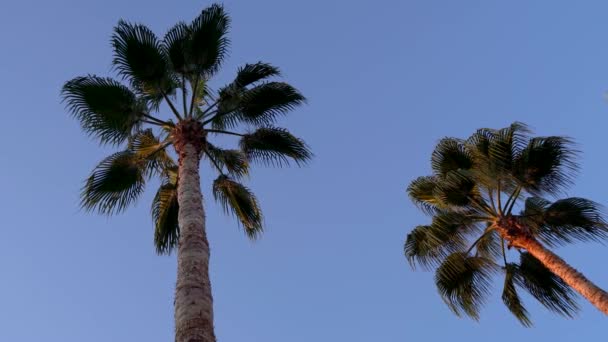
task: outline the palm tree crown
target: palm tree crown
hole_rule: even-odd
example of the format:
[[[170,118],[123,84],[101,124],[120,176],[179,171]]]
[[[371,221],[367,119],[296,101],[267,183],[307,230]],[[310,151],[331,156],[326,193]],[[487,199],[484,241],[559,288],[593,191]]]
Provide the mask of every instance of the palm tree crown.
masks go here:
[[[147,180],[151,177],[161,177],[161,184],[152,203],[152,212],[156,228],[155,235],[156,250],[160,253],[169,253],[177,244],[179,232],[177,217],[179,206],[177,202],[178,166],[167,147],[174,145],[178,152],[181,144],[194,141],[201,158],[209,160],[211,167],[219,174],[212,187],[213,197],[238,218],[248,236],[255,238],[262,230],[262,214],[255,195],[238,181],[248,174],[250,162],[281,166],[292,160],[299,165],[309,160],[312,155],[306,144],[285,129],[273,126],[278,118],[305,102],[305,98],[291,85],[270,79],[281,75],[279,69],[269,64],[260,62],[242,66],[231,83],[215,91],[209,88],[209,80],[219,69],[227,55],[229,44],[227,36],[230,21],[222,6],[213,5],[205,9],[190,25],[182,22],[172,27],[161,40],[146,26],[122,21],[115,27],[111,40],[114,51],[113,66],[120,80],[92,75],[74,78],[64,85],[62,95],[70,112],[80,123],[85,132],[99,140],[102,144],[123,145],[124,149],[106,158],[93,170],[82,191],[82,207],[108,214],[122,212],[142,194]],[[239,138],[238,149],[223,149],[212,141],[218,135],[233,136]],[[170,116],[162,115],[167,110]]]
[[[502,301],[524,326],[531,326],[530,318],[516,289],[523,288],[548,309],[566,316],[572,316],[578,309],[572,289],[526,250],[527,242],[534,240],[549,246],[556,246],[577,241],[596,241],[608,237],[608,230],[597,203],[583,198],[573,197],[551,201],[542,196],[558,196],[570,184],[577,169],[576,152],[569,138],[555,136],[545,137],[530,137],[530,130],[522,123],[515,123],[504,129],[480,129],[467,139],[445,138],[438,143],[431,157],[432,175],[416,178],[407,189],[410,199],[433,218],[430,224],[416,227],[408,234],[404,248],[406,256],[413,267],[417,265],[427,269],[436,268],[435,282],[440,294],[449,307],[458,315],[465,314],[475,319],[479,319],[479,311],[491,289],[491,277],[499,272],[504,275]],[[508,252],[512,247],[519,252],[518,258],[513,258]]]

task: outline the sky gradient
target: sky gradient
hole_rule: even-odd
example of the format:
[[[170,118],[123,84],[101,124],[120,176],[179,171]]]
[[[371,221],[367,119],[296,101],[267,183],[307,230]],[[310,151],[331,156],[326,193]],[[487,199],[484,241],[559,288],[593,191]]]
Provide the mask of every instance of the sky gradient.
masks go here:
[[[522,295],[536,327],[524,329],[501,303],[499,280],[479,323],[454,316],[436,293],[432,272],[411,271],[401,251],[406,234],[415,226],[429,221],[408,199],[404,189],[413,178],[430,173],[430,155],[436,142],[444,136],[466,137],[479,127],[501,128],[516,120],[526,122],[540,135],[570,135],[579,145],[582,169],[568,195],[586,197],[608,205],[606,143],[608,72],[608,4],[604,1],[498,1],[434,1],[258,0],[223,2],[233,19],[231,55],[214,84],[230,81],[239,65],[260,60],[280,66],[286,79],[308,97],[309,103],[278,123],[305,139],[317,156],[306,168],[255,168],[247,184],[257,193],[265,214],[266,230],[261,240],[252,243],[211,199],[209,168],[203,163],[202,178],[211,248],[211,279],[215,302],[215,322],[218,341],[276,342],[333,341],[368,342],[464,340],[501,342],[514,340],[601,341],[605,338],[606,317],[581,299],[581,313],[573,320],[554,315],[526,295]],[[96,163],[113,150],[86,137],[59,101],[63,82],[83,74],[111,75],[110,35],[119,18],[145,23],[160,35],[179,20],[191,21],[210,1],[26,1],[3,2],[0,6],[2,124],[0,174],[3,184],[0,209],[3,218],[0,242],[0,341],[172,341],[176,256],[155,256],[150,208],[155,185],[126,214],[109,218],[87,214],[78,208],[80,186]],[[577,244],[556,250],[561,256],[601,287],[608,288],[608,249],[597,244]]]

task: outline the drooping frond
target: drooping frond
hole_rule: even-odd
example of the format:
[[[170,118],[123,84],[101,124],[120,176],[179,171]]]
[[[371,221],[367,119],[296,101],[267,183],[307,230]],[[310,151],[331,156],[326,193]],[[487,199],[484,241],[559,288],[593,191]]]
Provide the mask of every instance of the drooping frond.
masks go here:
[[[103,214],[109,215],[122,212],[140,196],[144,189],[145,182],[144,171],[142,166],[137,157],[131,151],[123,151],[111,155],[100,162],[95,168],[87,180],[82,190],[81,197],[81,204],[84,209],[97,211]]]
[[[523,305],[521,299],[518,294],[515,285],[515,278],[517,277],[518,265],[510,263],[505,266],[505,278],[502,296],[503,303],[504,303],[512,314],[519,320],[521,324],[527,327],[531,327],[532,323],[530,319],[527,311]]]
[[[436,190],[438,179],[434,176],[422,176],[415,179],[411,182],[406,190],[410,199],[425,213],[433,216],[443,206],[435,196],[435,188]]]
[[[536,299],[547,308],[556,313],[569,317],[573,317],[579,309],[575,299],[575,294],[571,288],[561,279],[550,271],[537,259],[528,253],[526,252],[520,254],[520,263],[514,280],[517,285],[525,289]]]
[[[486,232],[480,237],[475,246],[476,250],[476,254],[480,256],[488,259],[494,261],[501,257],[501,250],[500,237],[495,230],[491,230]]]
[[[185,22],[179,22],[168,30],[163,39],[161,47],[165,57],[170,63],[172,70],[177,73],[183,75],[188,75],[194,71],[190,65],[187,56],[190,40],[190,35],[191,33],[190,28]]]
[[[160,254],[170,254],[173,249],[177,246],[179,238],[179,232],[178,217],[179,205],[177,199],[177,168],[173,168],[166,170],[166,175],[152,202],[152,214],[155,226],[154,241],[157,253]]]
[[[235,215],[243,226],[246,233],[252,239],[256,238],[263,230],[262,222],[263,220],[261,210],[255,196],[248,188],[224,175],[220,175],[213,183],[213,196],[223,207],[226,213],[231,213]]]
[[[439,265],[443,259],[450,254],[458,251],[462,251],[465,247],[465,240],[462,235],[458,230],[456,226],[450,225],[429,225],[427,226],[418,226],[407,235],[404,247],[404,253],[411,267],[414,268],[418,265],[424,269],[428,270]]]
[[[482,257],[468,256],[464,253],[454,253],[447,257],[436,272],[435,278],[435,282],[439,292],[446,303],[455,314],[459,316],[465,314],[476,320],[479,320],[479,311],[491,289],[491,276],[496,272],[496,265],[490,261]]]
[[[101,143],[119,144],[125,141],[138,125],[138,121],[146,109],[129,89],[111,78],[103,78],[92,75],[83,77],[78,77],[66,82],[62,90],[62,97],[72,115],[79,121],[84,131],[99,139]]]
[[[246,154],[248,159],[254,161],[258,161],[268,165],[274,165],[278,166],[287,165],[290,159],[294,161],[297,165],[303,164],[312,158],[312,153],[304,141],[294,136],[285,129],[272,127],[258,128],[255,132],[243,136],[240,141],[240,148]]]
[[[145,26],[140,24],[132,24],[121,20],[115,28],[112,38],[112,43],[114,50],[114,58],[113,63],[118,73],[126,79],[130,80],[133,87],[143,94],[157,101],[162,97],[162,91],[166,94],[170,93],[174,85],[173,81],[168,73],[168,63],[165,56],[162,52],[161,43],[153,32]]]
[[[466,170],[470,169],[473,165],[473,161],[463,144],[459,139],[451,138],[445,138],[440,140],[432,154],[431,159],[431,166],[436,175],[444,176],[449,172],[463,169]]]
[[[555,245],[573,242],[576,240],[583,241],[600,241],[608,238],[608,227],[602,216],[602,210],[600,205],[588,199],[574,197],[559,200],[549,205],[544,211],[542,225],[538,233],[541,239]]]
[[[513,171],[515,176],[519,182],[529,193],[537,195],[543,193],[556,194],[572,183],[572,177],[577,169],[577,165],[575,161],[576,152],[572,147],[572,143],[568,138],[552,136],[554,137],[539,137],[530,139],[528,145],[515,157]]]
[[[190,27],[190,42],[187,55],[190,64],[195,66],[197,72],[206,78],[216,72],[219,68],[228,51],[229,44],[229,40],[226,35],[230,25],[230,19],[224,10],[223,6],[218,4],[213,4],[203,10],[199,16],[195,18]]]
[[[213,162],[221,168],[226,168],[226,169],[230,175],[236,178],[241,178],[249,173],[249,164],[247,160],[247,156],[240,150],[229,150],[216,147],[210,143],[207,143],[205,148],[210,157],[213,158]]]

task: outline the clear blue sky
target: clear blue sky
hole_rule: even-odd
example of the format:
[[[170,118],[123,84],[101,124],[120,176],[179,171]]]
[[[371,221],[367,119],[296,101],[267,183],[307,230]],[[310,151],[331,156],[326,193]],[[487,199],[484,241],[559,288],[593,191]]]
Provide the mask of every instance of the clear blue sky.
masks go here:
[[[498,287],[478,323],[452,315],[436,293],[431,273],[410,270],[402,254],[403,239],[411,228],[428,220],[410,203],[403,190],[412,178],[429,172],[429,158],[435,142],[443,136],[466,136],[479,127],[504,127],[516,119],[530,124],[540,135],[565,134],[575,138],[584,154],[578,183],[569,193],[608,204],[606,177],[606,133],[608,106],[603,94],[608,88],[608,4],[604,1],[402,1],[259,0],[225,2],[233,19],[231,55],[218,81],[228,80],[240,64],[262,60],[281,66],[288,81],[299,87],[311,102],[282,123],[307,140],[317,156],[308,167],[287,169],[257,168],[249,184],[262,201],[268,230],[259,242],[248,241],[231,218],[225,217],[209,197],[209,177],[203,176],[211,246],[217,334],[220,341],[289,342],[312,341],[425,341],[456,340],[501,342],[517,340],[598,341],[605,339],[606,318],[583,301],[579,318],[571,321],[552,314],[524,295],[536,327],[523,329],[500,302]],[[89,73],[109,75],[111,55],[109,36],[119,18],[146,23],[160,35],[177,20],[192,20],[209,1],[82,0],[34,1],[3,1],[0,8],[2,122],[0,176],[2,180],[0,258],[0,341],[171,341],[173,337],[173,294],[176,258],[154,255],[149,207],[153,188],[127,214],[109,219],[78,210],[78,191],[87,172],[111,149],[102,149],[81,133],[76,122],[68,117],[59,98],[61,84],[72,77]],[[558,249],[562,256],[604,288],[608,287],[608,248],[590,244]]]

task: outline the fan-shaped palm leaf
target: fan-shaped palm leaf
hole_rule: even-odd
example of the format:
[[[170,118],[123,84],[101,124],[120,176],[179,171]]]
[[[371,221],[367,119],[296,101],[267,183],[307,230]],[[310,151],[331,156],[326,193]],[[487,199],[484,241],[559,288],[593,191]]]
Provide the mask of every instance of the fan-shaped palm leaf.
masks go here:
[[[532,324],[527,311],[523,305],[515,287],[515,279],[518,275],[518,264],[508,263],[505,267],[505,278],[502,296],[502,299],[504,303],[511,312],[521,323],[523,325],[531,328]]]
[[[241,178],[249,173],[249,164],[247,160],[247,156],[241,150],[229,150],[216,147],[208,142],[205,148],[209,158],[213,158],[212,163],[220,168],[220,169],[225,168],[232,177]]]
[[[272,127],[259,128],[259,129],[252,133],[243,135],[240,142],[240,148],[247,156],[249,160],[255,161],[259,161],[265,164],[280,166],[288,164],[290,159],[299,165],[305,163],[312,158],[312,153],[304,141],[294,136],[285,129]]]
[[[577,169],[577,165],[574,161],[576,154],[572,147],[572,143],[569,139],[562,137],[540,137],[530,139],[528,144],[514,160],[514,174],[520,183],[529,193],[536,194],[545,193],[556,194],[564,188],[572,183],[572,178],[573,174]]]
[[[62,90],[62,97],[72,115],[79,121],[84,131],[97,138],[103,143],[118,144],[124,142],[137,127],[142,114],[146,109],[129,89],[111,78],[103,78],[92,75],[84,77],[78,77],[66,82]]]
[[[454,253],[447,257],[437,270],[435,278],[435,282],[439,292],[444,300],[455,314],[459,315],[465,314],[476,320],[479,319],[479,309],[484,303],[491,288],[491,276],[496,272],[496,265],[490,261],[482,257],[476,257],[468,256],[464,253]]]
[[[111,155],[100,162],[95,168],[87,180],[81,194],[81,206],[87,210],[96,210],[104,214],[112,214],[120,212],[124,210],[140,196],[144,189],[145,184],[144,169],[138,158],[131,151],[123,151]]]
[[[262,214],[257,199],[249,189],[225,175],[221,175],[214,181],[213,188],[213,196],[223,207],[226,213],[232,213],[237,217],[245,229],[245,231],[250,238],[255,238],[263,231],[262,222]]]
[[[525,289],[535,298],[548,309],[559,314],[572,318],[579,309],[574,297],[574,292],[558,277],[552,273],[537,259],[525,252],[520,254],[520,263],[515,278],[515,283],[519,286]]]
[[[144,25],[127,23],[121,20],[115,28],[112,38],[112,44],[114,48],[114,64],[117,71],[126,79],[130,80],[134,88],[153,99],[157,100],[163,97],[163,93],[166,94],[170,93],[174,85],[168,71],[168,64],[165,56],[162,52],[161,43],[153,32]]]
[[[168,170],[152,202],[152,214],[155,226],[154,241],[157,253],[162,254],[170,254],[172,250],[176,247],[179,239],[179,234],[178,215],[179,207],[177,199],[177,169],[173,168]]]
[[[214,4],[203,10],[199,16],[194,20],[190,26],[190,41],[187,54],[188,60],[188,64],[195,66],[197,72],[206,77],[216,72],[219,68],[227,52],[229,45],[229,40],[226,36],[230,25],[230,20],[224,10],[223,6],[218,4]]]

